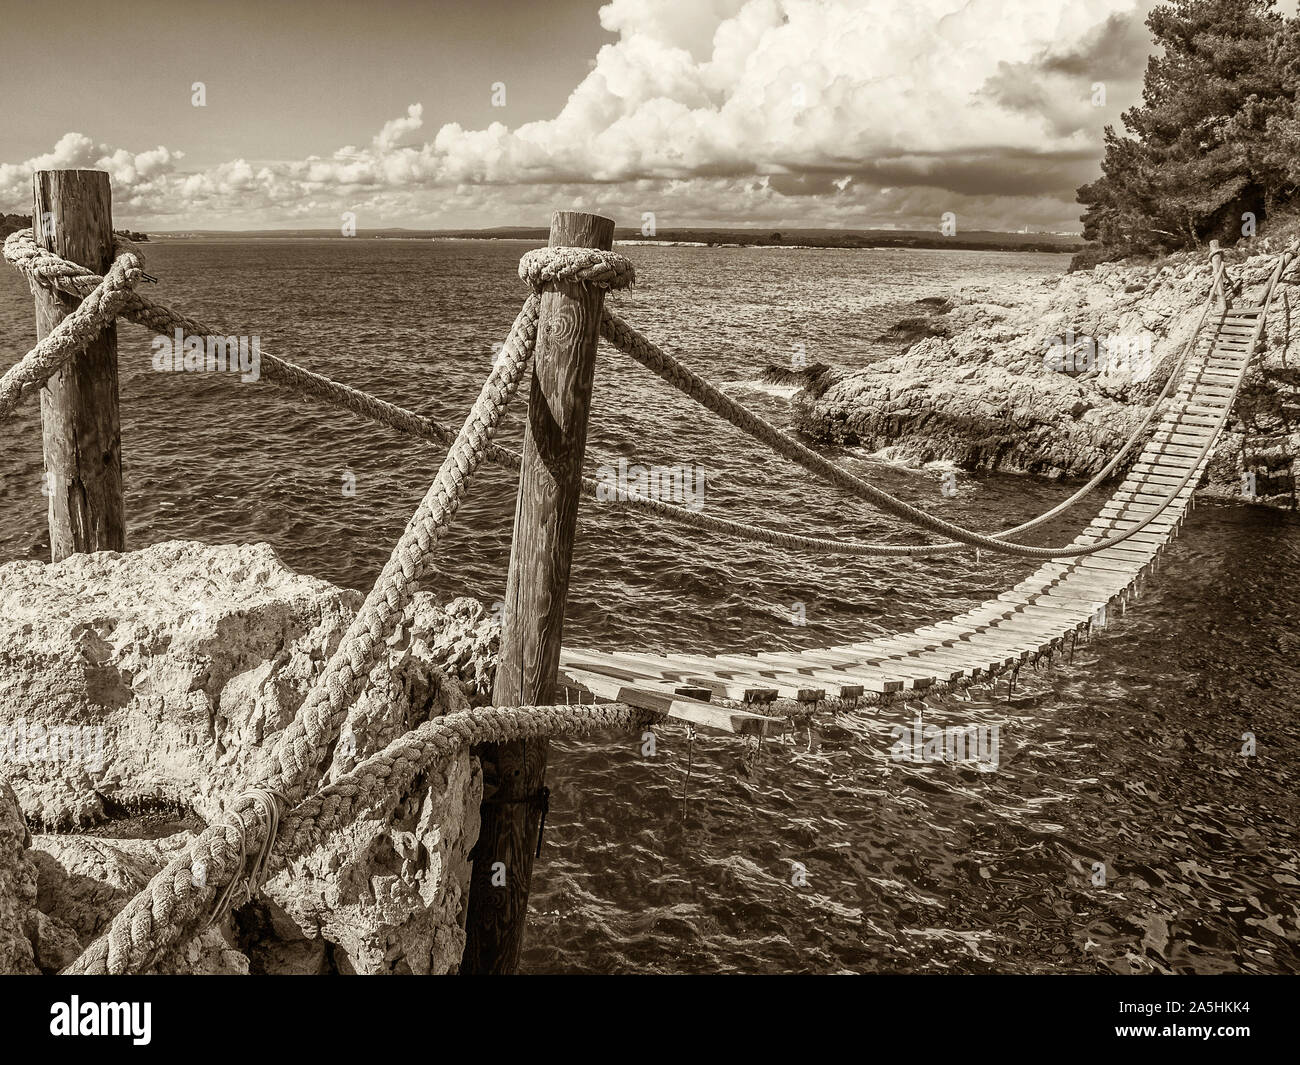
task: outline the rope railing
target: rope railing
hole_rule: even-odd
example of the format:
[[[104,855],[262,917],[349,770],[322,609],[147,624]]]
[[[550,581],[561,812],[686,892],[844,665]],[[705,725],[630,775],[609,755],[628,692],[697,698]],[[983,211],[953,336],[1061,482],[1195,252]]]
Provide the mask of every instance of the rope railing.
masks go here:
[[[627,489],[602,502],[642,510],[681,525],[737,539],[813,553],[876,557],[922,556],[954,552],[1023,534],[1078,504],[1108,478],[1146,430],[1179,373],[1177,364],[1155,402],[1115,455],[1089,482],[1056,506],[1022,524],[990,534],[961,530],[970,536],[990,538],[977,544],[958,534],[948,543],[913,545],[863,542],[773,530],[764,526],[704,514]],[[411,411],[264,351],[261,355],[262,376],[271,382],[407,434],[447,445],[456,434],[437,420]],[[74,295],[86,296],[100,290],[105,279],[40,247],[29,228],[10,235],[3,248],[6,259],[25,273],[33,284],[44,284]],[[121,316],[169,338],[178,330],[185,336],[224,336],[227,332],[179,313],[138,293],[130,292],[116,298]],[[37,352],[54,337],[53,333],[9,372],[25,383],[6,408],[0,386],[0,420],[23,398],[32,392],[76,350],[75,344],[62,345],[55,359]],[[603,253],[581,280],[602,285],[611,279],[628,284],[633,276],[630,262],[614,253]],[[566,277],[562,268],[541,266],[557,249],[540,249],[521,258],[520,277],[532,285]],[[518,452],[494,443],[489,446],[487,460],[506,469],[519,470],[522,458]],[[1194,344],[1214,296],[1214,287],[1184,353]],[[583,477],[583,492],[597,498],[599,486],[595,478]],[[75,335],[82,346],[95,332],[82,330]],[[139,258],[138,251],[121,240],[118,247]],[[797,446],[798,442],[784,433],[786,441]],[[903,507],[909,506],[881,493]]]
[[[1119,545],[1147,527],[1175,500],[1191,476],[1190,472],[1142,522],[1108,539],[1085,546],[1042,547],[1017,544],[946,521],[900,499],[835,464],[727,396],[669,354],[659,348],[613,312],[605,308],[601,333],[615,346],[680,391],[779,454],[824,480],[915,526],[950,537],[947,543],[922,545],[856,545],[856,552],[875,555],[910,556],[950,552],[971,546],[1022,557],[1049,559],[1078,557]],[[1203,448],[1200,459],[1207,456],[1214,442],[1212,437]]]
[[[776,531],[760,526],[698,513],[630,491],[621,491],[612,502],[643,510],[698,529],[798,550],[872,556],[917,556],[951,552],[974,546],[1026,557],[1062,558],[1115,546],[1142,530],[1173,502],[1186,484],[1168,493],[1144,522],[1086,550],[1076,547],[1050,548],[1008,543],[1005,538],[1025,533],[1078,504],[1111,474],[1147,428],[1179,375],[1177,364],[1154,403],[1114,457],[1090,481],[1065,500],[1027,522],[993,534],[981,533],[935,517],[840,469],[716,390],[607,310],[601,328],[608,339],[697,400],[816,475],[913,524],[952,537],[947,543],[914,545],[868,543]],[[126,258],[113,287],[109,281],[40,247],[28,229],[12,235],[5,243],[5,257],[33,281],[88,296],[113,290],[113,308],[129,319],[169,337],[177,329],[188,335],[225,335],[134,292],[122,280],[134,260],[138,279],[138,254],[118,247]],[[267,353],[262,359],[266,378],[402,431],[444,443],[451,441],[451,431],[436,421],[387,402]],[[0,417],[42,381],[95,332],[95,323],[108,317],[100,308],[99,319],[71,316],[0,381]],[[580,266],[565,268],[553,249],[539,249],[521,259],[520,276],[533,285],[574,278],[598,284],[629,284],[634,272],[625,258],[609,252],[575,260]],[[1178,365],[1192,349],[1226,272],[1217,251],[1212,259],[1214,283]],[[518,470],[522,456],[493,443],[487,457],[498,465]],[[597,481],[585,476],[582,485],[589,496],[597,494]]]
[[[607,307],[602,318],[602,335],[620,350],[680,391],[778,453],[825,480],[914,525],[951,537],[950,543],[922,545],[853,544],[851,552],[874,555],[920,555],[941,553],[976,547],[1024,557],[1059,559],[1085,556],[1120,545],[1149,526],[1176,501],[1208,457],[1233,408],[1230,402],[1196,457],[1177,484],[1135,526],[1084,546],[1042,547],[1006,543],[1002,538],[1032,529],[1079,502],[1112,472],[1149,424],[1181,375],[1175,366],[1158,397],[1115,458],[1086,485],[1061,504],[1011,530],[993,535],[983,534],[930,515],[841,468],[716,389],[674,357],[661,350]],[[1267,281],[1261,300],[1262,309],[1251,342],[1252,353],[1258,344],[1268,309],[1279,281],[1300,255],[1300,241],[1295,241],[1279,257],[1275,268]],[[1213,285],[1178,363],[1183,364],[1194,348],[1215,298],[1228,274],[1221,261],[1215,261]]]
[[[946,553],[967,549],[965,541],[915,546],[878,543],[862,543],[774,531],[763,527],[694,513],[628,493],[627,503],[657,512],[676,522],[750,541],[764,542],[797,550],[878,557],[903,555],[918,556]],[[1139,423],[1129,434],[1115,455],[1086,483],[1065,500],[1026,522],[991,535],[1003,539],[1029,531],[1074,507],[1093,492],[1111,476],[1136,443],[1141,440],[1183,372],[1188,355],[1194,350],[1209,311],[1215,302],[1215,288],[1212,287],[1203,304],[1201,315],[1175,361],[1162,388]],[[1167,494],[1161,511],[1178,496],[1176,492]]]

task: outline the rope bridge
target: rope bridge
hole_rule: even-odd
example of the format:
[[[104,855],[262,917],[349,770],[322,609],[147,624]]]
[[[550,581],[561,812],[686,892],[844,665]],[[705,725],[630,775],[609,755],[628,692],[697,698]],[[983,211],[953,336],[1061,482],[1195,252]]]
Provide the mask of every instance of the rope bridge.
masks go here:
[[[616,291],[634,282],[634,267],[623,255],[585,248],[549,247],[526,253],[518,271],[530,289],[496,362],[459,431],[263,351],[262,378],[304,397],[449,448],[438,471],[350,627],[276,745],[266,774],[247,783],[220,820],[205,829],[116,915],[109,928],[66,971],[76,973],[136,973],[240,900],[252,898],[266,877],[359,816],[378,816],[425,769],[476,744],[576,735],[613,728],[639,729],[666,716],[727,731],[762,733],[779,701],[841,705],[908,697],[994,678],[1078,639],[1117,599],[1121,608],[1176,534],[1260,339],[1274,289],[1296,250],[1282,254],[1255,305],[1232,310],[1214,301],[1223,288],[1221,263],[1200,320],[1150,412],[1107,466],[1063,503],[1019,526],[991,534],[965,528],[906,503],[825,458],[732,400],[605,307],[598,326],[605,340],[681,392],[813,475],[941,540],[903,544],[796,535],[691,511],[635,492],[620,493],[612,504],[708,532],[798,551],[886,557],[939,554],[972,548],[1044,560],[1037,571],[1001,596],[948,621],[890,637],[805,652],[707,656],[562,649],[559,673],[607,703],[483,708],[450,714],[419,725],[330,784],[321,782],[350,707],[377,669],[387,669],[386,647],[482,463],[519,470],[524,456],[493,441],[504,413],[534,359],[542,294],[563,285]],[[226,336],[232,332],[199,322],[139,293],[144,257],[131,243],[118,240],[112,265],[103,277],[46,249],[25,229],[6,239],[3,256],[37,287],[80,301],[67,317],[0,378],[0,422],[120,317],[165,336]],[[1143,438],[1135,463],[1097,515],[1070,544],[1037,547],[1014,540],[1090,496]],[[595,494],[596,481],[583,477],[583,491]]]

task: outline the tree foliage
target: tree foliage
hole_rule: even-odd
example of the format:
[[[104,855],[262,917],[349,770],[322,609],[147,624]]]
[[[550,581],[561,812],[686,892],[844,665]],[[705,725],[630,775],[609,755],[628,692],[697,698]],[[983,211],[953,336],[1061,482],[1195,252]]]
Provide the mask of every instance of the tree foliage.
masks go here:
[[[1174,0],[1154,9],[1146,20],[1157,49],[1147,62],[1142,103],[1123,113],[1124,135],[1107,126],[1101,178],[1078,189],[1085,239],[1098,242],[1112,255],[1163,252],[1217,238],[1229,244],[1249,230],[1244,214],[1261,223],[1274,208],[1295,198],[1300,184],[1300,117],[1295,106],[1300,83],[1300,23],[1275,11],[1275,0]]]

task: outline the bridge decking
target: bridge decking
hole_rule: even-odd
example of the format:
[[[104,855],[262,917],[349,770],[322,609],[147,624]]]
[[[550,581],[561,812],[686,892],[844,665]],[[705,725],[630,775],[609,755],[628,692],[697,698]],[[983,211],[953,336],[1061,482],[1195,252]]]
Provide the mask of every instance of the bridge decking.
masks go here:
[[[1117,599],[1121,601],[1147,573],[1179,529],[1209,457],[1197,460],[1207,441],[1219,433],[1262,328],[1262,306],[1223,311],[1200,335],[1164,414],[1157,417],[1154,431],[1118,488],[1072,544],[1083,546],[1132,528],[1146,518],[1195,465],[1194,473],[1170,505],[1140,532],[1120,544],[1088,556],[1048,561],[1010,590],[954,618],[904,633],[809,651],[703,656],[684,652],[663,655],[564,648],[561,654],[560,675],[598,697],[663,711],[682,720],[734,732],[758,731],[767,717],[761,711],[776,698],[813,702],[827,697],[853,701],[866,695],[925,690],[941,683],[988,679],[1061,645]],[[747,704],[750,709],[717,705],[711,699]]]

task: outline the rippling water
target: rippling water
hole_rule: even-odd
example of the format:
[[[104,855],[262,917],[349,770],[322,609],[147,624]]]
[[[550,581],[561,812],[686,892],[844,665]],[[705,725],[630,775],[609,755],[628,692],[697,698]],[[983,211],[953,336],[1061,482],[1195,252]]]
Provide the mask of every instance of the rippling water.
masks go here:
[[[1260,509],[1199,507],[1138,606],[1066,664],[1022,676],[1017,692],[927,700],[926,723],[1001,726],[998,771],[890,760],[891,726],[911,721],[916,704],[840,715],[753,747],[703,733],[689,751],[681,729],[664,725],[649,759],[638,736],[554,745],[548,779],[553,795],[544,857],[535,874],[526,971],[1294,972],[1300,969],[1296,700],[1300,671],[1300,525]],[[440,451],[295,400],[270,385],[152,371],[144,331],[121,326],[123,442],[131,546],[177,538],[271,542],[291,567],[366,589],[437,468]],[[524,242],[350,241],[175,242],[145,248],[160,297],[232,333],[259,334],[265,348],[457,425],[472,401],[524,293],[513,272]],[[575,647],[720,650],[812,647],[925,623],[986,600],[1029,570],[1023,562],[962,557],[880,562],[786,556],[583,504],[565,637]],[[962,284],[1046,279],[1064,268],[1063,256],[1030,254],[635,247],[640,283],[615,302],[634,323],[773,420],[788,421],[788,400],[755,383],[761,368],[803,346],[808,360],[860,366],[898,347],[876,339],[921,297],[946,295]],[[788,529],[882,537],[898,527],[757,448],[615,353],[601,350],[588,460],[707,467],[709,511]],[[938,471],[904,470],[855,453],[835,457],[900,496],[978,528],[1005,528],[1047,508],[1068,490],[1027,478],[959,475],[960,493],[944,499]],[[510,477],[489,468],[479,475],[429,588],[492,602],[502,597],[514,500]],[[38,413],[34,404],[7,426],[0,461],[0,559],[46,556]],[[0,359],[7,365],[34,341],[30,297],[20,277],[0,273]],[[518,444],[522,420],[513,410],[504,442]],[[1052,524],[1051,543],[1068,539],[1069,519]],[[1256,757],[1240,756],[1246,731],[1257,736]]]

